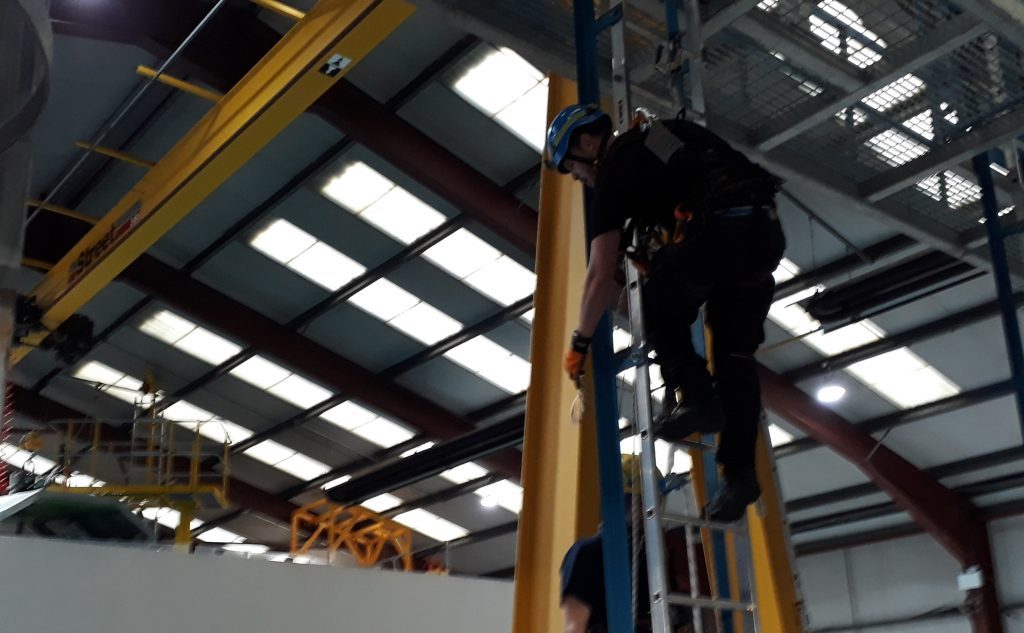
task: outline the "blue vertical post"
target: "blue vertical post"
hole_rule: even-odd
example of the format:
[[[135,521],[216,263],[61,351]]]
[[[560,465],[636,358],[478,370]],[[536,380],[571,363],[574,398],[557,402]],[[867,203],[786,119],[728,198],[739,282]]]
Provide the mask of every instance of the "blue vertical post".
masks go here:
[[[604,314],[594,334],[591,350],[594,387],[600,488],[601,492],[601,528],[608,626],[610,633],[630,633],[634,630],[631,606],[631,569],[626,528],[627,522],[623,497],[616,389],[616,364],[614,360],[609,316]],[[574,20],[577,55],[577,79],[580,103],[600,103],[596,43],[598,26],[595,20],[593,0],[574,0]],[[588,210],[587,239],[592,238]],[[585,208],[589,209],[590,195],[588,191],[585,197]]]
[[[972,163],[982,191],[982,204],[989,247],[1010,367],[1018,414],[1018,419],[1024,434],[1024,354],[1011,281],[1004,240],[1006,236],[1000,224],[988,152],[974,156]]]

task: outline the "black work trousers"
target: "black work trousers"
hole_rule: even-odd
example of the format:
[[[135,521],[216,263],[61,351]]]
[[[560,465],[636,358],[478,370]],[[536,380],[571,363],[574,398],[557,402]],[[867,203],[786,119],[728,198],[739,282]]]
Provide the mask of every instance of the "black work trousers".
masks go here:
[[[784,237],[773,206],[756,209],[752,214],[735,217],[712,216],[698,233],[681,244],[661,248],[652,259],[651,273],[644,283],[644,305],[648,339],[653,344],[667,387],[682,389],[684,402],[699,403],[717,395],[725,414],[725,427],[721,435],[717,457],[727,476],[752,468],[761,411],[761,402],[754,353],[764,339],[763,324],[770,307],[774,290],[773,272],[780,262],[785,246]],[[707,323],[711,329],[715,380],[708,374],[706,360],[695,352],[690,331],[700,308],[707,302]]]

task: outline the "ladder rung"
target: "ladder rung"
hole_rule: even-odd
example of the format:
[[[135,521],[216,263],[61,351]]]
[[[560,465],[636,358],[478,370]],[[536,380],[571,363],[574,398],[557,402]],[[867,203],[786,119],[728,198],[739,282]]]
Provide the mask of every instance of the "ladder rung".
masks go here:
[[[755,610],[755,605],[752,603],[705,597],[692,597],[688,595],[675,593],[671,593],[666,596],[666,601],[670,604],[681,606],[697,607],[733,611],[747,611],[751,612]]]
[[[745,524],[741,522],[735,523],[728,523],[713,521],[697,517],[682,515],[666,514],[662,516],[662,521],[667,524],[674,525],[687,525],[714,530],[725,531],[742,532],[745,528]]]

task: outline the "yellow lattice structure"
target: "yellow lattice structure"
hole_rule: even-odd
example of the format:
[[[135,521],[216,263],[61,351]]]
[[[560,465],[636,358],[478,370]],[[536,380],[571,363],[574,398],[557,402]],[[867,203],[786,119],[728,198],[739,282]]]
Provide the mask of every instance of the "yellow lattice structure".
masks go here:
[[[360,506],[340,506],[323,499],[304,506],[292,513],[291,554],[295,556],[304,554],[321,544],[325,545],[328,558],[338,550],[347,550],[361,566],[373,566],[379,561],[386,546],[393,548],[405,571],[412,570],[412,533],[407,527]]]

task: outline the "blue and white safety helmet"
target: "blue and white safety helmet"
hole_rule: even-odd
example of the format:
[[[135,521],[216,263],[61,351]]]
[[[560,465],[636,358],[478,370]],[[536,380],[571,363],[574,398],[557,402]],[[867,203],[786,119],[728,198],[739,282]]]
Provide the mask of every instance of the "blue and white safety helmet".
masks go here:
[[[596,105],[592,104],[575,104],[565,108],[555,116],[550,125],[547,133],[546,154],[546,162],[548,166],[556,169],[562,173],[569,173],[563,166],[563,162],[569,152],[571,139],[575,130],[609,116]]]

